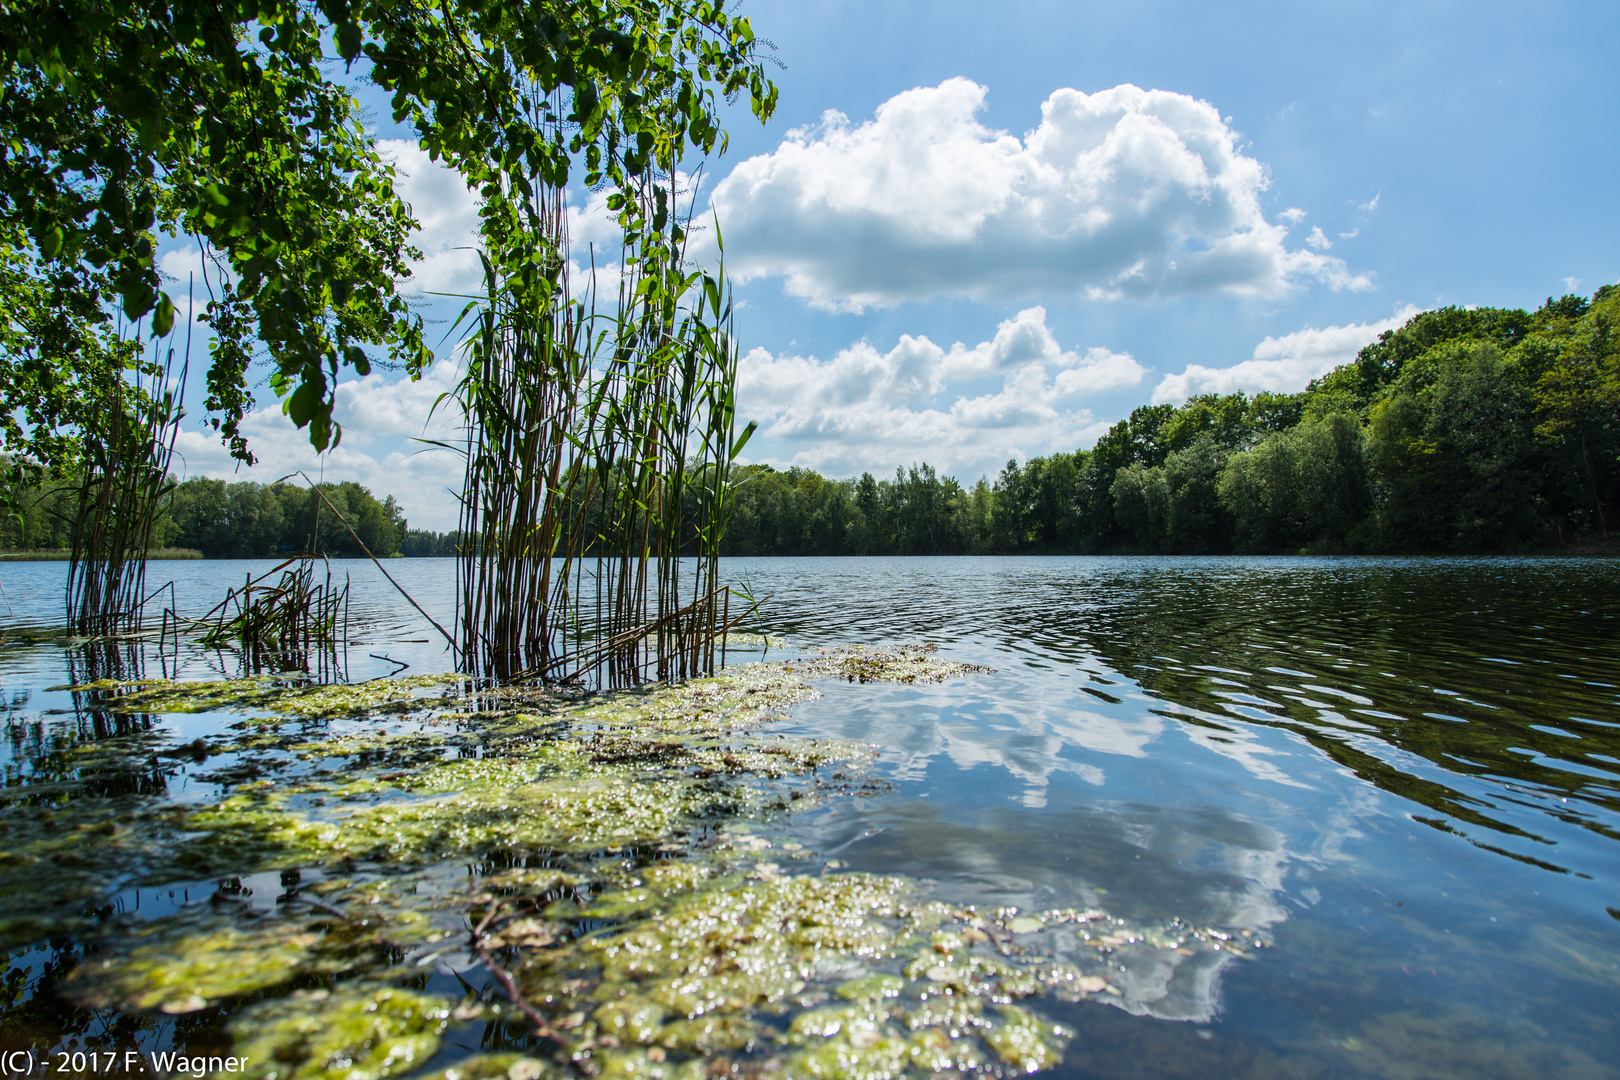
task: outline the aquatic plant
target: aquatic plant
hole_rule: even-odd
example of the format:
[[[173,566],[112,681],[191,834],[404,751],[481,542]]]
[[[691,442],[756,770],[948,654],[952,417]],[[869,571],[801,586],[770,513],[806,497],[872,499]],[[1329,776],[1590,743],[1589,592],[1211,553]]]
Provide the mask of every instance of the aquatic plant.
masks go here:
[[[168,472],[183,410],[181,400],[188,362],[177,359],[171,336],[162,360],[132,359],[130,377],[111,380],[101,408],[88,412],[82,421],[77,495],[66,589],[67,626],[78,634],[107,635],[140,628],[145,597],[144,588],[145,560],[160,502],[172,486]],[[129,351],[133,358],[140,352],[132,340]]]
[[[454,395],[466,431],[458,558],[458,612],[462,668],[475,674],[619,686],[711,673],[718,637],[729,625],[730,591],[719,585],[717,559],[730,510],[730,468],[753,428],[736,432],[735,389],[738,352],[731,334],[732,308],[723,272],[687,271],[683,260],[690,227],[675,174],[648,169],[616,197],[624,234],[616,299],[602,295],[593,272],[581,299],[572,294],[565,186],[542,182],[511,212],[515,223],[485,257],[485,293],[469,307],[468,368]],[[547,132],[561,132],[563,108],[542,95],[530,102],[531,120]]]
[[[316,556],[306,554],[287,559],[257,577],[249,576],[240,589],[231,589],[217,606],[190,626],[204,628],[198,639],[203,646],[239,648],[248,670],[258,672],[268,663],[276,670],[308,670],[313,657],[318,674],[335,675],[339,669],[337,651],[347,634],[348,581],[338,588],[332,581],[330,563],[323,558],[324,579],[316,579]]]
[[[78,687],[113,715],[228,711],[242,718],[216,734],[176,747],[152,732],[64,747],[54,770],[8,788],[0,805],[0,942],[85,941],[96,945],[61,986],[85,1016],[160,1023],[175,1047],[232,1044],[263,1080],[331,1080],[415,1076],[468,1080],[585,1076],[699,1077],[719,1068],[817,1078],[1025,1073],[1056,1065],[1070,1034],[1041,1013],[1043,997],[1123,999],[1135,958],[1233,946],[1220,931],[1175,924],[1142,928],[1101,911],[982,911],[941,903],[905,877],[851,873],[792,838],[793,813],[878,786],[868,744],[786,737],[770,728],[786,707],[816,694],[806,675],[908,683],[969,673],[918,648],[830,650],[804,660],[750,664],[682,684],[580,697],[529,684],[490,687],[454,674],[344,686],[268,676],[209,683],[111,679]],[[218,798],[103,797],[82,785],[86,770],[141,769],[154,759],[190,763],[190,786],[218,784]],[[172,913],[141,920],[104,899],[128,886],[191,891]],[[253,897],[268,875],[280,895]],[[483,1048],[457,1060],[453,1046]]]
[[[838,677],[850,682],[932,683],[966,674],[990,673],[992,669],[980,665],[936,659],[937,645],[903,645],[881,648],[858,645],[825,647],[809,651],[805,657],[788,663],[787,669],[804,677]]]

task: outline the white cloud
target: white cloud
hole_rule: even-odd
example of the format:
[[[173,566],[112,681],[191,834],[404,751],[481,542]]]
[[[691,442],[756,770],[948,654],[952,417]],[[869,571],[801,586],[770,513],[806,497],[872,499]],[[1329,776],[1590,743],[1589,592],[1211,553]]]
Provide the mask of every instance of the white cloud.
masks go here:
[[[1304,220],[1307,215],[1306,211],[1297,207],[1291,207],[1283,211],[1278,215],[1280,219],[1286,222],[1290,225],[1297,225]]]
[[[960,342],[946,349],[923,336],[904,335],[885,353],[863,339],[827,359],[773,354],[758,348],[744,358],[739,371],[739,414],[759,422],[762,430],[750,446],[756,460],[806,466],[839,477],[865,470],[884,471],[921,460],[968,478],[996,470],[1009,459],[1072,450],[1106,429],[1082,403],[1088,395],[1136,386],[1147,372],[1129,355],[1095,347],[1083,352],[1063,350],[1045,323],[1046,310],[1034,306],[1001,323],[992,339],[970,347]],[[983,381],[998,379],[999,386],[973,393]]]
[[[482,267],[477,251],[479,200],[459,173],[435,161],[413,140],[385,139],[378,142],[380,153],[397,168],[396,189],[422,228],[411,236],[410,242],[423,252],[424,258],[414,265],[408,288],[418,292],[476,293],[482,285]]]
[[[827,112],[818,126],[792,131],[775,152],[745,160],[717,185],[711,201],[725,229],[728,267],[740,280],[781,274],[789,292],[822,307],[847,310],[947,295],[997,301],[1055,293],[1104,298],[1209,293],[1272,297],[1304,279],[1320,279],[1335,288],[1365,289],[1371,282],[1334,257],[1285,247],[1286,226],[1266,221],[1258,198],[1268,183],[1263,165],[1239,151],[1237,135],[1212,105],[1184,95],[1126,85],[1088,95],[1071,89],[1055,91],[1042,106],[1042,123],[1022,139],[984,126],[976,119],[987,90],[965,78],[901,93],[878,107],[874,119],[857,125],[838,112]]]
[[[1224,369],[1190,364],[1182,373],[1165,376],[1155,389],[1152,400],[1156,403],[1180,402],[1198,394],[1211,393],[1229,394],[1239,390],[1290,393],[1303,389],[1310,380],[1352,360],[1361,348],[1377,339],[1380,333],[1401,326],[1421,309],[1408,305],[1387,319],[1377,322],[1303,329],[1280,337],[1268,337],[1255,347],[1252,358]]]
[[[214,432],[184,429],[176,439],[177,473],[184,479],[200,477],[269,483],[301,469],[316,479],[357,481],[381,499],[390,494],[400,503],[413,527],[443,531],[455,527],[456,505],[451,491],[459,490],[464,462],[460,455],[410,442],[422,437],[454,442],[458,417],[449,401],[430,416],[435,399],[453,387],[460,373],[454,361],[440,360],[416,382],[376,374],[338,386],[334,416],[343,427],[342,441],[322,457],[310,445],[306,429],[297,429],[275,403],[252,411],[242,424],[259,464],[247,469],[231,459]]]
[[[413,381],[376,372],[364,378],[339,384],[335,391],[334,417],[342,427],[345,441],[367,445],[378,437],[430,438],[442,441],[455,438],[458,429],[459,416],[454,401],[440,398],[453,391],[462,374],[460,365],[452,359],[440,359],[425,371],[419,380]]]
[[[1327,238],[1320,226],[1314,226],[1306,240],[1306,244],[1319,251],[1324,251],[1329,249],[1333,246],[1332,241]]]
[[[205,259],[202,248],[195,244],[186,243],[182,246],[169,248],[157,257],[157,268],[164,279],[164,288],[176,305],[178,317],[183,320],[186,312],[190,310],[193,323],[198,323],[205,311],[211,296],[217,295],[222,283],[235,280],[225,267],[223,259],[216,256]]]
[[[196,244],[164,251],[157,260],[158,270],[165,279],[181,284],[195,282],[196,292],[206,295],[203,279],[204,269],[202,253]]]

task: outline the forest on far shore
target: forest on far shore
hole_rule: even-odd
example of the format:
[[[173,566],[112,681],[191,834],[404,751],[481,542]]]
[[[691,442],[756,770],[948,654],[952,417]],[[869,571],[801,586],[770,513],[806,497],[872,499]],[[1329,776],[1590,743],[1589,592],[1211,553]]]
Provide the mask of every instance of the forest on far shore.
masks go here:
[[[194,549],[207,558],[257,558],[312,549],[334,557],[364,557],[364,552],[351,533],[309,488],[285,482],[269,485],[198,478],[177,484],[161,506],[152,528],[152,548]],[[6,518],[0,522],[0,547],[15,551],[68,550],[78,486],[69,482],[16,485],[5,492]],[[411,536],[426,537],[429,545],[438,544],[439,534],[410,530],[398,504],[391,496],[381,501],[356,482],[320,484],[329,504],[343,514],[367,549],[381,558],[408,554],[453,554],[453,549],[410,550]]]
[[[1419,314],[1298,394],[1204,395],[1182,404],[1139,407],[1087,449],[1015,462],[968,488],[924,463],[897,471],[893,478],[828,479],[809,469],[738,468],[735,507],[721,550],[730,555],[895,555],[1021,553],[1475,553],[1543,550],[1606,543],[1620,491],[1620,287],[1604,286],[1591,299],[1567,295],[1536,310],[1449,307]],[[177,484],[154,526],[153,546],[195,548],[208,557],[259,557],[300,548],[358,557],[361,548],[331,513],[320,514],[308,488],[199,479]],[[402,507],[354,483],[322,485],[368,547],[379,556],[453,556],[458,534],[409,529]],[[46,483],[7,489],[0,545],[11,550],[66,548],[71,486]]]
[[[893,479],[828,480],[809,469],[745,468],[724,550],[739,555],[1017,553],[1478,553],[1547,550],[1606,543],[1620,491],[1620,287],[1606,285],[1592,297],[1551,298],[1538,310],[1450,307],[1419,314],[1296,394],[1205,395],[1184,404],[1139,407],[1086,450],[1009,462],[995,479],[982,478],[969,489],[924,464],[897,471]]]

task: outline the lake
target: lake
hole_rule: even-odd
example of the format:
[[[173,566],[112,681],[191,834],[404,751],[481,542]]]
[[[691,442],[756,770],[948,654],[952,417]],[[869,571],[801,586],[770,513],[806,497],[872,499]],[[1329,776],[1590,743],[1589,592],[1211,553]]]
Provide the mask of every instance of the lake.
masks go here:
[[[979,917],[1006,955],[1099,973],[1106,992],[1030,995],[1025,1006],[1066,1033],[1049,1075],[1071,1077],[1620,1077],[1614,1051],[1620,984],[1620,563],[1612,559],[990,558],[726,559],[722,572],[760,598],[769,648],[740,658],[796,661],[832,644],[937,645],[936,658],[990,669],[915,684],[814,677],[818,697],[785,706],[768,737],[869,750],[858,784],[828,786],[735,832],[784,854],[751,880],[867,874],[911,881],[919,896]],[[0,564],[8,642],[0,650],[0,698],[7,706],[7,793],[13,806],[78,806],[86,771],[61,757],[139,737],[145,754],[226,733],[246,712],[148,710],[125,728],[61,686],[100,674],[42,632],[60,623],[62,563]],[[0,1049],[153,1048],[216,1044],[233,1005],[114,1020],[105,1006],[53,1004],[61,986],[83,1003],[97,947],[87,929],[78,941],[14,946],[0,1016]],[[451,661],[438,634],[365,563],[333,564],[354,581],[345,669],[349,680],[442,673]],[[135,864],[108,880],[104,920],[201,918],[215,874],[200,874],[182,895]],[[152,756],[151,779],[100,797],[202,805],[256,781],[207,761]],[[264,563],[152,563],[147,587],[174,580],[161,605],[198,615]],[[234,678],[232,654],[150,643],[127,651],[120,677]],[[455,567],[447,560],[393,560],[388,569],[437,620],[452,623]],[[437,1074],[513,1035],[448,1021],[450,1034],[416,1066]],[[426,954],[421,992],[459,992],[450,974],[477,980],[477,958]],[[283,873],[239,880],[264,911],[298,892]],[[28,869],[0,860],[0,891],[21,894]],[[285,989],[255,990],[251,1001],[280,1001]]]

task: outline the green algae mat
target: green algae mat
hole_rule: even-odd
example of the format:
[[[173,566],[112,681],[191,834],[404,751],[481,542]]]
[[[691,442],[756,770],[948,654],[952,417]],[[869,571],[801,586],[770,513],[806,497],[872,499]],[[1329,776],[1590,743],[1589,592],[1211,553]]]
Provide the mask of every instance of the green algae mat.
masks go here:
[[[756,1076],[857,1077],[1032,1073],[1058,1064],[1071,1035],[1040,1012],[1042,998],[1119,997],[1113,973],[1128,950],[1241,950],[1262,944],[1180,924],[1136,927],[1099,910],[979,911],[932,900],[925,882],[850,872],[791,839],[791,818],[831,800],[881,796],[877,746],[785,736],[772,730],[789,706],[815,696],[812,680],[932,682],[981,670],[939,660],[928,650],[843,648],[787,662],[749,664],[679,686],[581,698],[433,676],[326,686],[269,678],[210,683],[106,683],[74,688],[118,733],[90,739],[59,733],[25,749],[0,799],[0,942],[9,952],[0,1030],[6,1048],[168,1052],[167,1069],[277,1080]],[[210,734],[179,743],[152,722],[172,714],[208,714]],[[1087,964],[1060,961],[1042,944],[1058,933],[1089,946]],[[97,1072],[80,1053],[56,1071]]]

